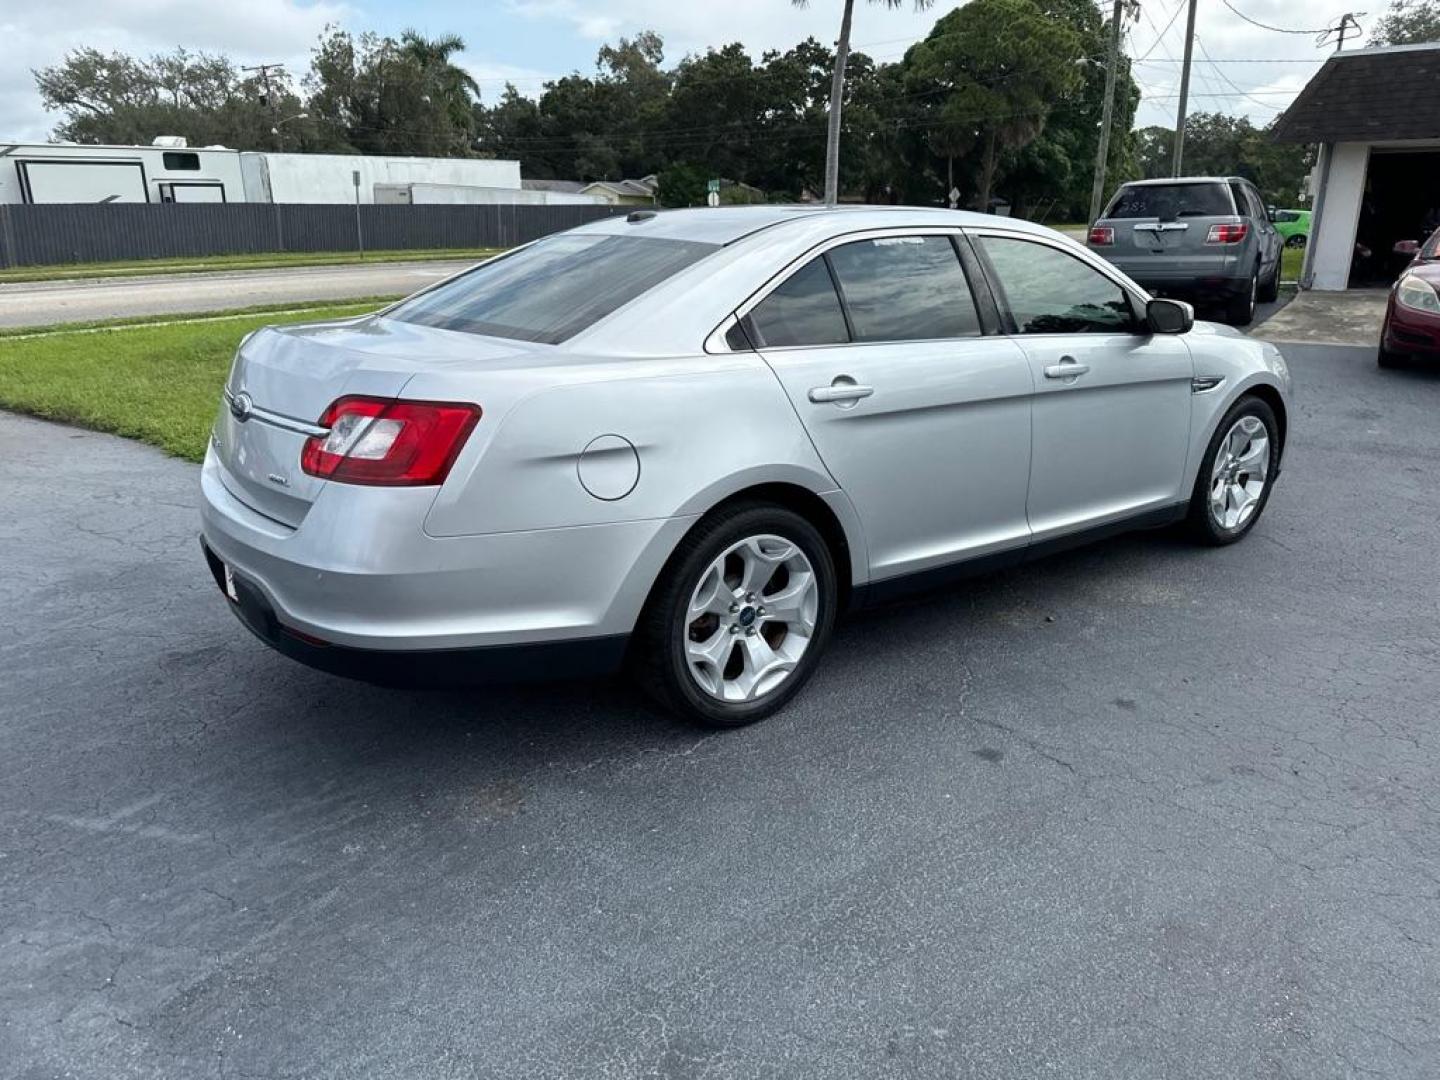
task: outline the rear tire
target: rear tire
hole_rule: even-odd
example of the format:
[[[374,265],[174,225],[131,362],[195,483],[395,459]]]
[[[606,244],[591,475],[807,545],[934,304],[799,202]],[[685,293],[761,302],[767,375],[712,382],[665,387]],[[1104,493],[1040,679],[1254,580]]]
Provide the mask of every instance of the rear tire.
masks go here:
[[[1293,235],[1286,239],[1285,244],[1286,248],[1305,248],[1307,241],[1307,237],[1303,234]]]
[[[1244,537],[1257,522],[1267,505],[1279,464],[1280,446],[1279,426],[1272,408],[1258,397],[1246,396],[1235,403],[1218,425],[1203,457],[1192,495],[1186,526],[1197,541],[1212,546],[1229,545]]]
[[[1241,294],[1231,299],[1226,306],[1226,320],[1229,324],[1237,326],[1247,326],[1253,321],[1257,299],[1259,270],[1258,265],[1250,277],[1247,285]]]
[[[1281,261],[1278,255],[1273,270],[1267,282],[1258,288],[1257,301],[1264,303],[1272,303],[1278,300],[1280,284]]]
[[[705,727],[735,728],[762,720],[785,706],[812,676],[833,629],[838,597],[837,576],[829,547],[816,528],[798,513],[773,503],[745,501],[702,520],[680,544],[661,574],[637,626],[630,664],[639,683],[661,706]]]

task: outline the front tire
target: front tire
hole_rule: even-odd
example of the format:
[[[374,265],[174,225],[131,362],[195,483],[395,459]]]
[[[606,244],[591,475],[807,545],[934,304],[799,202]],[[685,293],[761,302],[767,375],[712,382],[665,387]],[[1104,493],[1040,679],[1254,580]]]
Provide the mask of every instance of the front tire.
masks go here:
[[[1192,497],[1187,521],[1191,534],[1202,543],[1219,546],[1239,541],[1256,525],[1268,501],[1279,464],[1280,447],[1279,426],[1272,408],[1258,397],[1246,396],[1237,401],[1221,420],[1202,460]]]
[[[813,673],[833,629],[838,597],[837,576],[829,547],[817,529],[800,514],[776,504],[749,502],[732,506],[702,521],[681,543],[667,565],[638,624],[632,663],[641,686],[664,707],[705,727],[730,728],[751,724],[776,712],[794,697]]]
[[[1409,359],[1406,355],[1389,350],[1382,343],[1378,349],[1377,360],[1378,368],[1392,370],[1406,367]]]

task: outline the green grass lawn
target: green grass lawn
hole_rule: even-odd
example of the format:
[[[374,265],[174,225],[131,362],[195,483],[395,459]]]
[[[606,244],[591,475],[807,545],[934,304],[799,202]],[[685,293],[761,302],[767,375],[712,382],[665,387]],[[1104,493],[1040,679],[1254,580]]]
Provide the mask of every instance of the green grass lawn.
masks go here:
[[[1281,271],[1280,278],[1282,282],[1298,282],[1302,268],[1305,248],[1283,248]]]
[[[482,248],[478,249],[442,249],[396,250],[367,252],[362,260],[357,252],[281,253],[146,260],[127,262],[78,263],[23,267],[0,270],[0,283],[27,282],[63,279],[117,277],[160,274],[352,264],[362,262],[422,261],[488,258],[503,249]]]
[[[377,302],[346,303],[316,307],[306,312],[237,314],[204,321],[173,322],[167,325],[121,325],[106,329],[71,330],[35,336],[0,337],[0,407],[145,441],[179,457],[196,462],[201,461],[235,348],[243,335],[262,325],[346,317],[375,310]]]

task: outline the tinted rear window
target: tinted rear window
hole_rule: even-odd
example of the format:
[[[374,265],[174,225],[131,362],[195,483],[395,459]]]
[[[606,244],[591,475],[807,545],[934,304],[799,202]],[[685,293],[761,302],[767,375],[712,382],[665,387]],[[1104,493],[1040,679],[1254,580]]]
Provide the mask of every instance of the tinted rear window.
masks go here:
[[[823,256],[808,263],[779,286],[750,313],[750,321],[757,331],[764,346],[779,347],[832,344],[848,341],[848,333],[842,308]]]
[[[978,315],[955,250],[949,239],[941,236],[902,236],[859,241],[836,248],[828,256],[848,306],[856,341],[891,341],[940,339],[980,334]]]
[[[1171,185],[1145,185],[1122,188],[1105,217],[1110,218],[1156,218],[1163,220],[1201,216],[1233,216],[1236,212],[1225,186],[1221,184],[1175,184]]]
[[[562,234],[493,260],[391,309],[388,317],[445,329],[553,344],[568,339],[715,250],[716,245],[676,240],[588,234]]]

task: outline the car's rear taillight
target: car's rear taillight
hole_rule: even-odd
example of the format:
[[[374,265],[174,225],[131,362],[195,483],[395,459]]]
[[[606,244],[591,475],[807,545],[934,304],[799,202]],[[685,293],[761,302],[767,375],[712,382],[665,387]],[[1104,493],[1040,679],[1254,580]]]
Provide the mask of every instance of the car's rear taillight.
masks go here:
[[[301,457],[302,469],[310,475],[353,484],[392,486],[441,485],[482,412],[475,404],[412,401],[354,396],[337,399],[319,419],[319,424],[329,429],[327,434],[309,437],[304,445]]]
[[[1113,246],[1115,239],[1115,231],[1113,227],[1096,225],[1090,228],[1088,235],[1088,243],[1093,246]]]
[[[1248,223],[1230,223],[1228,224],[1215,224],[1210,226],[1205,243],[1210,244],[1235,244],[1244,240],[1248,233]]]

